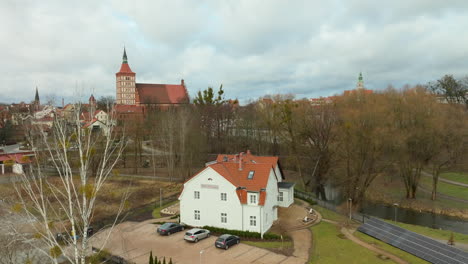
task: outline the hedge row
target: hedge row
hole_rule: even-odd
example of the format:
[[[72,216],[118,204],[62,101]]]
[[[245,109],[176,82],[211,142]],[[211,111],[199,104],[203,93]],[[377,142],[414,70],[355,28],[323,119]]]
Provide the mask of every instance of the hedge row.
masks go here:
[[[238,236],[244,238],[253,238],[260,239],[262,235],[258,232],[244,231],[227,229],[209,226],[203,226],[203,229],[207,229],[211,231],[212,233],[221,234],[229,234]],[[275,234],[266,232],[263,236],[263,239],[268,240],[280,240],[282,236]],[[286,237],[283,239],[287,239]]]

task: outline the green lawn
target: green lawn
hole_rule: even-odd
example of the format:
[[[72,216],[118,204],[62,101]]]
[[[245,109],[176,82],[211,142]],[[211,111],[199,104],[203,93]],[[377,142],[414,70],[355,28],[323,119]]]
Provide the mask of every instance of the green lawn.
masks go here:
[[[347,217],[343,215],[336,213],[335,212],[319,206],[317,205],[315,205],[311,207],[322,215],[322,218],[339,222],[343,222],[347,220]]]
[[[437,192],[443,194],[463,199],[467,199],[468,201],[468,189],[467,187],[451,184],[440,181],[439,180],[437,188]],[[428,177],[421,177],[420,182],[426,189],[431,190],[432,190],[432,179]]]
[[[452,172],[448,173],[442,173],[440,176],[440,177],[445,179],[454,181],[462,183],[468,184],[468,173],[459,173]]]
[[[447,230],[434,229],[427,227],[415,225],[408,224],[397,222],[396,225],[397,225],[404,228],[419,234],[436,239],[440,239],[448,241],[452,232]],[[468,235],[453,232],[454,236],[454,239],[455,243],[459,242],[460,243],[468,244]],[[390,223],[395,224],[395,222],[389,220],[385,220]]]
[[[380,259],[377,254],[365,248],[360,246],[349,240],[341,238],[341,234],[338,227],[330,223],[322,222],[310,228],[313,233],[313,246],[311,250],[311,259],[310,263],[339,264],[344,264],[342,263],[351,264],[374,263],[378,264],[381,263],[391,263],[391,261]]]
[[[165,208],[172,205],[177,203],[178,202],[180,201],[176,200],[165,204],[164,203],[162,207],[158,207],[154,209],[152,213],[154,219],[155,218],[161,218],[162,216],[160,215],[160,211]]]
[[[415,256],[411,254],[394,247],[377,239],[376,239],[358,231],[354,232],[354,236],[367,243],[372,244],[377,247],[381,249],[399,257],[402,259],[407,261],[412,264],[426,264],[430,262],[428,262]]]
[[[261,241],[242,241],[242,243],[253,246],[263,248],[270,249],[274,249],[289,248],[293,247],[293,245],[291,241],[287,241],[283,242],[279,241],[265,241],[267,242]]]

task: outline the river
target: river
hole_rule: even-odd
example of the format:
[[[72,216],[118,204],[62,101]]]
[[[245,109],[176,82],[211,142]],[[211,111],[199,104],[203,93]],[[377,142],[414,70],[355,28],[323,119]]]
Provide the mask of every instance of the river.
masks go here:
[[[424,226],[436,229],[450,230],[459,233],[468,234],[468,221],[465,221],[459,218],[426,212],[422,212],[414,210],[401,208],[396,208],[392,206],[371,202],[366,202],[362,207],[360,212],[366,215],[373,216],[384,219],[394,220],[396,216],[398,222],[417,225]],[[334,205],[338,205],[344,201],[340,194],[339,190],[330,186],[326,186],[326,191],[329,199]]]

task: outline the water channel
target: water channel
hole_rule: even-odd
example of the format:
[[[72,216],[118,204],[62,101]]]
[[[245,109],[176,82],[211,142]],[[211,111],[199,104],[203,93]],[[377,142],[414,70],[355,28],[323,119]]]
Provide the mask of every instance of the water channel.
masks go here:
[[[390,220],[395,220],[395,216],[398,222],[417,225],[424,226],[436,229],[450,230],[459,233],[468,234],[468,221],[459,218],[426,212],[422,212],[414,210],[401,208],[393,206],[370,202],[366,202],[361,209],[360,213],[367,215]],[[329,186],[326,187],[326,192],[331,202],[335,205],[345,202],[337,189]]]

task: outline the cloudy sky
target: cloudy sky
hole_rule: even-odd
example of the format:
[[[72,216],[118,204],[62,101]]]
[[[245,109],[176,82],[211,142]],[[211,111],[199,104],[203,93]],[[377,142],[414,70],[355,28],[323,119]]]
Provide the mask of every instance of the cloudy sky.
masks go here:
[[[0,15],[3,24],[0,33],[1,64],[0,102],[29,101],[33,99],[35,86],[39,87],[41,100],[54,99],[60,103],[62,96],[67,101],[80,97],[88,98],[91,92],[97,97],[115,95],[115,74],[120,66],[124,44],[127,50],[130,67],[137,75],[137,82],[178,84],[184,78],[192,97],[198,90],[223,85],[228,98],[237,98],[244,102],[267,94],[294,93],[299,98],[333,95],[354,87],[359,71],[363,72],[367,89],[383,89],[390,84],[399,87],[405,84],[427,83],[449,73],[459,77],[468,75],[468,0],[402,0],[384,1],[362,0],[307,0],[303,1],[285,0],[209,0],[205,1],[151,0],[115,0],[45,1],[1,0]]]

